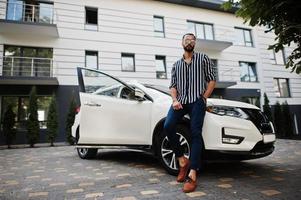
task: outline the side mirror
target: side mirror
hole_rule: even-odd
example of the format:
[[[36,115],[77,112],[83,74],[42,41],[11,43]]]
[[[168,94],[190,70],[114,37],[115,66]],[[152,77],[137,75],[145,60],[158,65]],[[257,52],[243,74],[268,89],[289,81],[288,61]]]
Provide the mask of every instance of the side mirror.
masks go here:
[[[135,91],[135,98],[139,101],[143,101],[145,98],[145,93],[141,90],[136,88]]]

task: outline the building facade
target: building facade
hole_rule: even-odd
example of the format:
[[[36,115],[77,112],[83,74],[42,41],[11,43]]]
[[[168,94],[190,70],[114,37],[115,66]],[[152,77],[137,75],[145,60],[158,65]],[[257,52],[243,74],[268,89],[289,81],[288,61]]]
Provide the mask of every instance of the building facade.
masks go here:
[[[8,104],[12,104],[17,116],[17,143],[26,143],[26,121],[28,113],[29,94],[32,86],[36,85],[38,94],[38,110],[41,132],[40,142],[45,142],[45,135],[48,107],[52,94],[55,93],[57,97],[59,116],[59,135],[56,141],[65,141],[65,122],[69,104],[72,94],[78,95],[76,67],[86,67],[98,69],[126,81],[135,79],[141,82],[168,86],[170,82],[170,75],[172,64],[183,55],[183,50],[181,44],[182,34],[189,32],[194,33],[197,37],[196,51],[205,52],[211,59],[214,64],[217,76],[217,86],[212,97],[244,101],[263,107],[263,93],[267,94],[271,105],[288,101],[293,117],[295,134],[299,134],[301,126],[301,78],[284,67],[285,57],[290,54],[292,48],[285,48],[284,51],[276,54],[267,48],[274,40],[274,34],[265,32],[265,27],[251,27],[243,23],[242,19],[236,17],[233,11],[226,12],[220,9],[221,0],[206,1],[146,0],[78,0],[74,1],[62,0],[45,1],[27,0],[0,0],[0,101],[1,121]],[[4,136],[0,136],[2,144]]]

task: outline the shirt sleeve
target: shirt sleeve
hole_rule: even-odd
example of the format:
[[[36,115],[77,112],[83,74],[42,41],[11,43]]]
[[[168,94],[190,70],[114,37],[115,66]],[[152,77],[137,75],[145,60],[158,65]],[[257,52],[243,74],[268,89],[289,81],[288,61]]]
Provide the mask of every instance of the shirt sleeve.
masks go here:
[[[204,68],[203,66],[204,71],[205,79],[207,82],[212,81],[216,81],[216,76],[215,72],[213,68],[213,65],[211,61],[208,56],[204,54],[203,61],[202,61]]]
[[[169,88],[169,89],[174,88],[176,88],[176,81],[177,83],[176,78],[176,73],[175,66],[173,66],[171,72],[171,82]]]

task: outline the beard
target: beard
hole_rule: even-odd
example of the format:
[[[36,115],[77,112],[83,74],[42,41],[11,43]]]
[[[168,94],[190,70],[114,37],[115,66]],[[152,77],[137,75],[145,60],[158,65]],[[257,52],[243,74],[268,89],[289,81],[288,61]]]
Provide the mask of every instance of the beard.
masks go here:
[[[192,52],[194,50],[194,46],[190,45],[188,45],[184,47],[184,50],[188,52]]]

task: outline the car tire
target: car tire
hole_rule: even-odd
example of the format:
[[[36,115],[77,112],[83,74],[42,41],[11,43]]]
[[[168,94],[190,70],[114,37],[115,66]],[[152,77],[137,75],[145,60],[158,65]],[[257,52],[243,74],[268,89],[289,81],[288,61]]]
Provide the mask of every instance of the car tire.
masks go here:
[[[97,150],[99,149],[91,148],[77,148],[77,151],[80,158],[85,159],[90,159],[96,157],[97,153]]]
[[[166,134],[164,134],[162,130],[158,136],[157,141],[156,148],[157,154],[161,163],[168,173],[172,175],[177,175],[179,171],[178,163],[175,156],[174,152],[171,149]],[[191,138],[190,137],[189,131],[190,131],[188,127],[184,125],[178,125],[176,128],[177,133],[179,136],[179,140],[181,144],[181,146],[184,151],[184,156],[188,158],[190,157]]]

